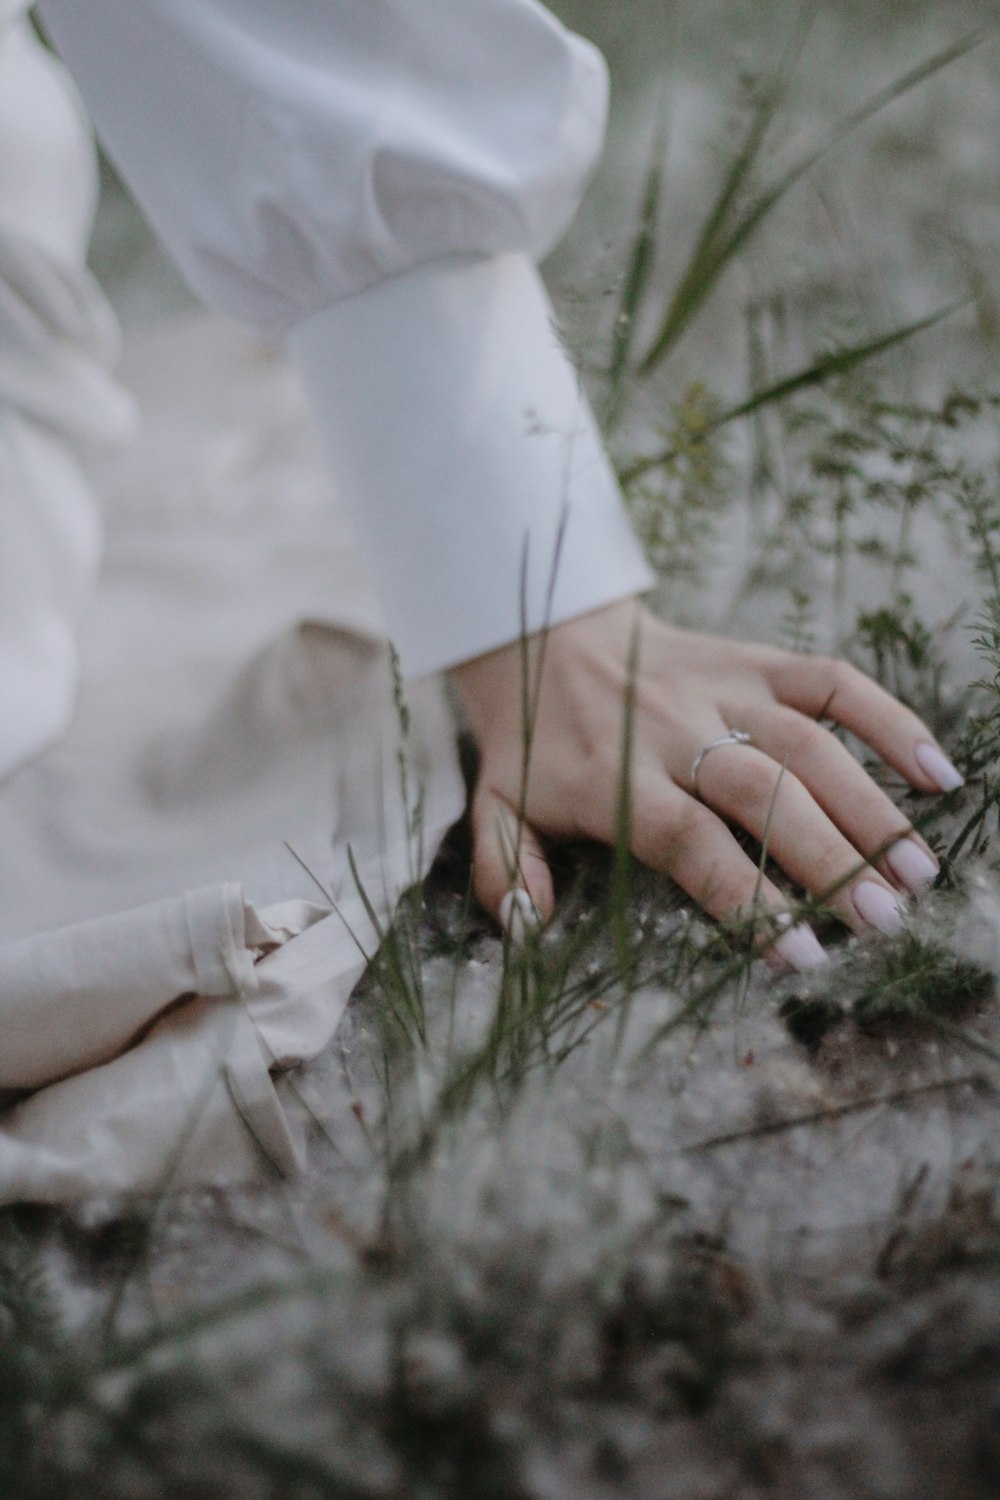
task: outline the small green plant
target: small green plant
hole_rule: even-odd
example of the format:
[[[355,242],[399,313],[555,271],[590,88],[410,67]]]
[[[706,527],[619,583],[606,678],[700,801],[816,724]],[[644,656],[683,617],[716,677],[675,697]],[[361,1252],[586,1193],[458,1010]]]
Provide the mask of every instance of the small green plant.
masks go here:
[[[992,974],[982,966],[950,951],[940,939],[911,930],[889,945],[884,945],[870,956],[852,1006],[853,1014],[861,1023],[904,1018],[932,1020],[966,1015],[972,1007],[992,995],[995,982]]]

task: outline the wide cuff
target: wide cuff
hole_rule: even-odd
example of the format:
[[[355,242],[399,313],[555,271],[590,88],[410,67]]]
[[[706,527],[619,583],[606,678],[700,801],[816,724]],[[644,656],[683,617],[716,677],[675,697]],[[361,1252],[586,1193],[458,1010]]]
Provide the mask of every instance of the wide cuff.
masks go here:
[[[632,530],[576,372],[559,341],[542,281],[528,256],[512,254],[494,258],[455,257],[426,264],[326,309],[293,329],[289,339],[329,447],[335,477],[352,520],[406,676],[417,677],[476,656],[518,638],[524,621],[531,632],[649,588],[653,580]]]

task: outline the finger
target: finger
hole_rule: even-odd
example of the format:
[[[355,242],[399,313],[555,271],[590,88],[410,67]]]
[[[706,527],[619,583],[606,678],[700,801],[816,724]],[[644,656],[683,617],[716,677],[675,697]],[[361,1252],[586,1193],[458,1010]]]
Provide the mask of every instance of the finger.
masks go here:
[[[915,787],[928,792],[950,792],[963,784],[962,776],[946,756],[923,721],[862,672],[847,662],[827,658],[783,655],[765,661],[765,674],[778,700],[812,717],[828,716],[857,736]]]
[[[633,853],[648,867],[665,873],[710,915],[722,921],[749,919],[760,913],[790,924],[787,899],[748,857],[731,832],[713,812],[666,780],[651,786],[636,785],[633,790]],[[816,968],[827,961],[827,955],[807,925],[790,926],[769,946],[788,964],[797,969]]]
[[[764,709],[744,711],[740,720],[751,732],[755,745],[777,763],[786,765],[850,842],[866,858],[873,861],[884,875],[916,894],[937,876],[939,865],[928,847],[912,829],[886,793],[877,786],[849,750],[815,720],[777,704]]]
[[[738,823],[766,846],[768,854],[807,892],[826,901],[856,931],[872,926],[889,935],[902,926],[903,912],[897,893],[875,869],[867,865],[859,850],[841,833],[795,774],[752,746],[724,746],[715,751],[703,761],[699,778],[700,793],[706,804],[720,814]]]
[[[551,874],[539,838],[504,798],[486,786],[480,785],[474,797],[472,810],[474,890],[478,899],[514,940],[522,940],[529,927],[549,918],[554,908],[554,894]]]

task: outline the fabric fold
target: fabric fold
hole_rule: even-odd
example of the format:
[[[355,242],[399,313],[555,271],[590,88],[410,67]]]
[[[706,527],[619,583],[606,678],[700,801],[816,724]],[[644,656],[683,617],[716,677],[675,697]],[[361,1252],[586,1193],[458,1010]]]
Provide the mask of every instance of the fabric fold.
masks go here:
[[[422,875],[464,802],[451,715],[439,681],[412,685],[404,714],[376,606],[322,460],[302,393],[287,365],[220,320],[199,317],[150,332],[129,351],[124,374],[143,402],[145,424],[135,449],[106,459],[95,475],[108,515],[105,569],[79,636],[81,678],[75,714],[62,739],[0,784],[0,1089],[18,1098],[0,1113],[0,1200],[57,1201],[93,1192],[159,1192],[186,1184],[245,1181],[299,1170],[305,1158],[292,1087],[275,1088],[274,1075],[318,1054],[330,1043],[378,937],[353,880],[356,868],[383,929],[402,891]],[[420,805],[423,826],[414,830],[410,809]]]
[[[408,678],[418,677],[509,643],[520,636],[646,590],[654,581],[633,531],[577,371],[561,343],[542,280],[527,255],[510,254],[496,257],[454,256],[425,264],[333,305],[293,328],[287,344],[305,380],[340,486]]]
[[[139,1044],[106,1063],[52,1085],[5,1112],[0,1123],[0,1201],[61,1201],[92,1193],[161,1193],[192,1183],[230,1183],[298,1171],[304,1162],[302,1143],[296,1137],[275,1092],[253,1028],[244,1010],[221,999],[194,999],[168,1012]]]
[[[242,895],[233,885],[196,891],[142,908],[48,932],[0,946],[0,1089],[31,1089],[105,1062],[121,1051],[169,1005],[185,995],[239,996],[253,980],[252,964],[240,974],[240,960],[248,957],[242,943]]]

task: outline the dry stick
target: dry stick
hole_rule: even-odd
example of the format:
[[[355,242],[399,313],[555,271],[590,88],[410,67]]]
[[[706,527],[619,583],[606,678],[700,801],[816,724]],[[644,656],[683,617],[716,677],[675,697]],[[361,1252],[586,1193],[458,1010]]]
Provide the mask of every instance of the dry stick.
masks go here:
[[[782,1133],[803,1126],[843,1117],[877,1107],[903,1102],[911,1098],[970,1085],[996,1093],[997,1089],[979,1074],[968,1074],[954,1079],[940,1080],[927,1084],[886,1093],[748,1128],[723,1133],[677,1149],[672,1154],[685,1154],[716,1149],[721,1146]]]

